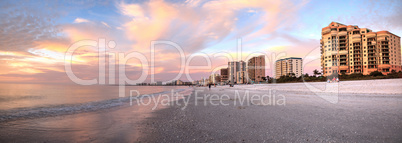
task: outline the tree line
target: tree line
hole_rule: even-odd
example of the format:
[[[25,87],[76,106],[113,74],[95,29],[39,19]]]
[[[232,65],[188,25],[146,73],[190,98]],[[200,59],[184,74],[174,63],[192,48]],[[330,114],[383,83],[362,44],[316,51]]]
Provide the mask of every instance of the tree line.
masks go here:
[[[276,79],[272,77],[267,76],[262,78],[262,79],[267,82],[264,83],[282,83],[303,82],[323,82],[328,80],[326,79],[338,78],[342,81],[349,80],[360,80],[381,79],[402,78],[402,73],[401,71],[397,72],[393,70],[385,76],[382,72],[376,71],[372,72],[368,75],[364,75],[361,73],[354,73],[350,74],[340,73],[334,73],[328,76],[323,76],[322,73],[316,69],[313,71],[313,75],[309,75],[308,73],[303,74],[302,76],[296,77],[294,73],[290,73],[287,75],[283,75]]]

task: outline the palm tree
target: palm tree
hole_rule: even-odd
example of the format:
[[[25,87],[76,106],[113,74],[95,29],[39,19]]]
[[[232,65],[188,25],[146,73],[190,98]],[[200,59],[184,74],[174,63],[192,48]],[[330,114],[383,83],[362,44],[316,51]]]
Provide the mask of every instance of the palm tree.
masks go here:
[[[313,73],[316,77],[316,75],[321,75],[321,74],[316,68],[313,72]]]

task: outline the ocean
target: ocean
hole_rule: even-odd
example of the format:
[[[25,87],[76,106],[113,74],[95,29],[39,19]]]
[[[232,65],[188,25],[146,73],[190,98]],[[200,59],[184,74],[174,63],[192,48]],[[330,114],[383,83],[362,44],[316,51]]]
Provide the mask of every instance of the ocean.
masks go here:
[[[44,84],[0,84],[0,122],[22,119],[29,119],[33,118],[63,115],[94,111],[121,106],[127,103],[129,99],[129,90],[137,90],[141,95],[148,94],[154,94],[171,92],[172,89],[176,91],[184,90],[187,86],[126,86],[126,97],[119,97],[118,86],[98,85],[85,86],[81,85]]]

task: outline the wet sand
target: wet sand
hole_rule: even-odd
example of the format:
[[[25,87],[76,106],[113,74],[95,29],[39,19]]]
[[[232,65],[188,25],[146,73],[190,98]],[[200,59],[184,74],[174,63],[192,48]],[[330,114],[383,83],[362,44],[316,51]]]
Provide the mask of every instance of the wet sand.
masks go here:
[[[66,115],[37,118],[29,118],[12,121],[0,122],[0,142],[138,142],[138,138],[142,135],[141,132],[146,130],[146,126],[142,123],[147,119],[152,117],[154,112],[165,108],[169,106],[155,106],[152,101],[148,106],[139,106],[134,104],[131,107],[129,102],[125,102],[122,106],[115,107],[108,109],[104,109],[93,112],[88,112]],[[178,93],[186,95],[191,93],[192,89],[188,89]],[[148,102],[149,100],[144,99],[144,102]],[[153,107],[157,107],[153,111]]]

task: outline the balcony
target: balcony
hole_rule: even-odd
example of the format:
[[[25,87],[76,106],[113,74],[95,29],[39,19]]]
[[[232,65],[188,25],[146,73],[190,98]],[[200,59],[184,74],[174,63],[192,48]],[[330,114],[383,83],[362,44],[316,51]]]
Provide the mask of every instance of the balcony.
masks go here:
[[[335,36],[339,33],[335,30],[332,30],[331,32],[331,36]]]
[[[338,36],[346,36],[347,35],[347,31],[343,31],[339,32]]]
[[[375,58],[377,56],[375,55],[370,55],[369,53],[368,57],[371,58]]]
[[[339,53],[337,51],[333,51],[332,50],[331,55],[337,55]]]
[[[377,32],[377,37],[384,37],[389,36],[391,35],[387,33],[389,32]]]
[[[366,34],[367,39],[368,38],[372,38],[376,36],[376,33],[372,32],[370,32]]]
[[[360,43],[361,42],[361,38],[353,38],[352,41],[354,43]],[[360,35],[360,34],[359,33],[359,35]]]
[[[326,27],[322,29],[322,34],[326,34],[330,32],[332,30],[328,27]]]
[[[368,42],[368,46],[375,46],[376,44],[376,42],[374,41],[370,41],[372,42]]]
[[[361,34],[353,34],[352,36],[353,40],[355,38],[361,38]]]
[[[339,54],[345,55],[343,54],[348,54],[348,51],[346,50],[341,50],[340,49]]]
[[[388,41],[388,38],[386,37],[380,37],[379,36],[378,41]]]
[[[349,67],[345,65],[347,64],[343,64],[343,66],[340,66],[339,69],[342,70],[347,70],[348,68]]]
[[[382,57],[389,57],[389,54],[383,54]]]

